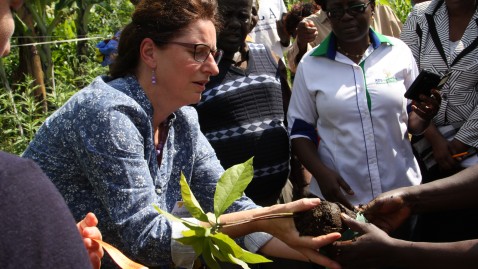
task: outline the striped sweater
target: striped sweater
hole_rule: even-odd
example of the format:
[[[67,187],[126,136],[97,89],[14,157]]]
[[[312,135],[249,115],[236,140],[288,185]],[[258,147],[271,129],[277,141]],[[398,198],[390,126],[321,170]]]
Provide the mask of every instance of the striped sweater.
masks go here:
[[[270,51],[261,44],[248,43],[250,49],[249,54],[248,66],[245,70],[235,67],[231,61],[224,61],[219,65],[220,75],[213,77],[196,108],[198,112],[201,129],[215,150],[221,163],[226,169],[236,164],[241,163],[254,156],[254,178],[246,190],[246,194],[256,202],[260,204],[264,201],[273,201],[277,199],[289,173],[289,166],[290,148],[288,134],[284,124],[284,113],[281,84],[277,70],[278,66]]]

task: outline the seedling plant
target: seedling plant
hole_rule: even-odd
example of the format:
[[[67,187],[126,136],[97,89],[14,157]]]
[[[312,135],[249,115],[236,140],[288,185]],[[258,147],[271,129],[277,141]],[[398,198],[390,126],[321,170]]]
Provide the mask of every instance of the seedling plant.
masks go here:
[[[231,263],[239,265],[245,269],[249,268],[248,264],[270,262],[272,261],[258,254],[255,254],[243,249],[232,239],[227,235],[221,232],[221,228],[232,226],[264,219],[273,218],[292,217],[294,213],[289,213],[271,214],[259,217],[246,219],[231,223],[220,223],[219,218],[232,203],[243,195],[244,190],[251,181],[253,177],[253,173],[252,158],[241,164],[236,165],[226,170],[217,183],[214,198],[214,213],[209,212],[205,213],[194,196],[186,180],[185,176],[181,174],[180,182],[182,198],[186,208],[193,217],[203,223],[208,223],[208,225],[197,224],[177,217],[165,211],[154,205],[155,209],[172,221],[177,221],[182,223],[190,229],[182,232],[183,237],[174,239],[186,245],[192,246],[197,256],[201,256],[203,260],[210,269],[221,269],[218,261]]]

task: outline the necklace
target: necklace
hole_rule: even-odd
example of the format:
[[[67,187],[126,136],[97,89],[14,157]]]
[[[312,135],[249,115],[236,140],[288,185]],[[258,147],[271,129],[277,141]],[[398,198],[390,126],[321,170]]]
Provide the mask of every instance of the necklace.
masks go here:
[[[347,52],[342,48],[338,45],[337,46],[337,50],[344,54],[346,56],[350,58],[361,59],[367,50],[366,48],[365,51],[361,54],[352,54]],[[367,46],[367,49],[369,45],[370,47],[371,42],[369,42]]]

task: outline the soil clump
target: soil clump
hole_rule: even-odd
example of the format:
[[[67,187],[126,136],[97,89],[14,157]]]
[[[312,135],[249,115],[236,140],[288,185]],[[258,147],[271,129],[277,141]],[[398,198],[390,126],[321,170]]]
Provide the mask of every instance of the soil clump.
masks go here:
[[[333,202],[322,201],[319,205],[311,210],[295,213],[294,219],[295,225],[301,236],[303,235],[312,236],[316,236],[328,234],[333,232],[337,232],[341,233],[345,232],[348,228],[342,221],[340,215],[342,212],[354,219],[359,210],[352,211],[339,203]]]

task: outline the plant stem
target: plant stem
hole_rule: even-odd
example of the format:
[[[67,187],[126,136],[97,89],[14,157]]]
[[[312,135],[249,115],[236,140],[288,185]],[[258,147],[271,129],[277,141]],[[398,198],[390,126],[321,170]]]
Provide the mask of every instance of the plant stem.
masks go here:
[[[251,218],[246,219],[228,223],[221,223],[219,224],[220,228],[233,226],[260,220],[270,219],[279,218],[289,218],[294,217],[294,213],[278,213],[274,214],[270,214],[262,216]]]

